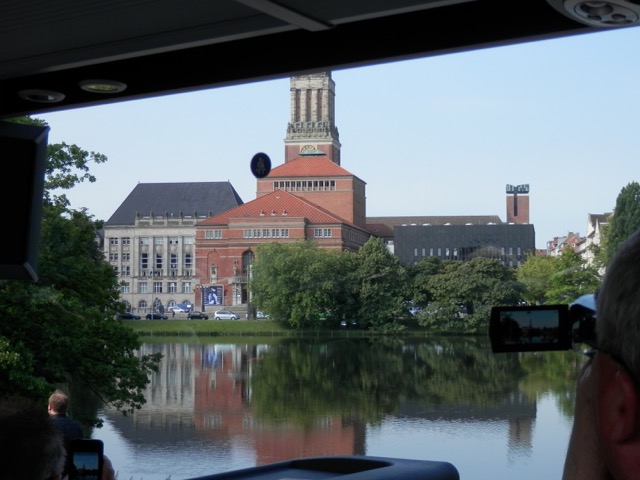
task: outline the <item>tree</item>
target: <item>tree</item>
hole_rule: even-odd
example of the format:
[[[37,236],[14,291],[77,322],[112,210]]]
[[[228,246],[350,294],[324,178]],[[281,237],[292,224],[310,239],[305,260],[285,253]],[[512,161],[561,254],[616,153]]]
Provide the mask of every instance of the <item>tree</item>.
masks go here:
[[[516,273],[518,281],[522,283],[525,289],[522,298],[531,304],[536,305],[545,303],[550,286],[552,277],[556,271],[557,257],[528,254],[524,263],[518,268]]]
[[[341,278],[344,274],[340,267],[339,252],[320,248],[310,241],[300,241],[292,244],[273,242],[261,245],[256,250],[256,257],[252,270],[251,288],[252,300],[259,309],[267,311],[274,320],[286,323],[293,327],[301,328],[313,326],[331,313],[342,283]]]
[[[374,330],[400,330],[402,326],[395,321],[404,315],[404,302],[409,300],[406,274],[397,257],[392,254],[378,238],[372,237],[356,252],[356,270],[353,278],[357,284],[355,288],[357,296],[358,310],[358,321],[365,323]]]
[[[616,200],[614,212],[611,218],[607,234],[606,249],[606,260],[611,259],[622,243],[634,232],[640,228],[640,184],[634,181],[630,183],[622,189]]]
[[[84,210],[71,210],[64,194],[54,195],[53,190],[67,190],[83,180],[93,181],[88,169],[91,161],[102,162],[106,157],[84,151],[75,146],[59,145],[49,146],[38,263],[40,279],[34,283],[0,280],[0,302],[3,312],[0,328],[0,390],[6,395],[18,395],[45,403],[51,391],[61,385],[70,390],[79,389],[92,392],[101,399],[124,413],[131,412],[145,403],[144,391],[159,360],[159,355],[136,355],[141,343],[136,334],[113,317],[120,307],[116,274],[105,259],[96,241],[95,223]],[[31,119],[21,119],[21,123],[29,123]],[[97,418],[85,419],[98,423]],[[77,174],[74,169],[86,173]],[[44,125],[38,120],[31,122]]]
[[[549,304],[560,303],[570,303],[583,294],[591,293],[595,292],[600,284],[601,280],[597,267],[587,265],[583,258],[571,248],[566,248],[560,255],[555,263],[555,270],[549,281],[549,288],[546,295],[545,303]]]
[[[443,261],[438,257],[433,256],[426,257],[417,264],[413,265],[409,265],[405,267],[411,291],[411,299],[415,305],[424,308],[433,300],[433,295],[428,287],[428,281],[431,276],[440,273],[443,268]]]
[[[430,277],[427,282],[434,299],[418,316],[419,324],[441,330],[451,330],[460,332],[477,333],[488,330],[489,313],[492,306],[515,304],[521,300],[524,288],[516,279],[514,269],[504,266],[499,260],[482,257],[478,257],[466,262],[455,261],[445,262],[443,271]],[[461,313],[461,306],[465,306],[468,314]]]

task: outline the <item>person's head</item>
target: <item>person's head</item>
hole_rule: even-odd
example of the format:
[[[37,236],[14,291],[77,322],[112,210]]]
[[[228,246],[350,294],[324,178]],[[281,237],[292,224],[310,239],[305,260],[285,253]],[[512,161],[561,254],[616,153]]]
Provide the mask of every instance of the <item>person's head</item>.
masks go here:
[[[622,360],[629,372],[636,382],[640,382],[640,230],[638,230],[621,246],[607,268],[605,276],[597,298],[597,320],[596,324],[598,347],[601,351],[606,352]]]
[[[58,480],[62,473],[65,461],[65,451],[61,434],[44,408],[20,401],[3,400],[0,404],[0,477],[5,480]]]
[[[593,398],[593,412],[603,459],[613,478],[631,478],[640,471],[640,229],[625,241],[607,267],[604,279],[597,296],[596,323],[597,353],[588,369],[588,375],[593,377],[590,394]]]
[[[68,409],[69,401],[68,397],[63,391],[59,390],[55,390],[50,396],[48,402],[48,407],[49,413],[58,414],[66,414]]]

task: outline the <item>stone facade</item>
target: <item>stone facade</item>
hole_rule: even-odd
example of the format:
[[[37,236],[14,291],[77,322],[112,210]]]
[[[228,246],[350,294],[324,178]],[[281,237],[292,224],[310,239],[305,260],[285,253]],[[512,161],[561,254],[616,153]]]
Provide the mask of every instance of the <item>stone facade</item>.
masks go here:
[[[195,300],[196,271],[195,244],[195,228],[198,218],[190,216],[174,219],[161,216],[156,217],[147,216],[136,218],[133,226],[123,226],[107,228],[104,243],[106,257],[119,275],[121,298],[132,311],[142,314],[155,310],[164,309],[176,304],[183,303],[193,304]]]

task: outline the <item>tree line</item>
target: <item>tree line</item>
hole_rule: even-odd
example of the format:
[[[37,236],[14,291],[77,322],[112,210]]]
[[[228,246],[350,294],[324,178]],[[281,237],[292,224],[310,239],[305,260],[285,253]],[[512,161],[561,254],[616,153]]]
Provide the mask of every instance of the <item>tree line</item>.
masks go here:
[[[632,182],[622,189],[617,199],[614,213],[601,228],[601,244],[592,247],[594,261],[590,262],[571,248],[567,248],[558,256],[527,255],[524,263],[516,269],[504,265],[497,259],[478,257],[466,262],[427,257],[417,264],[403,266],[379,239],[372,237],[356,252],[344,252],[319,248],[312,241],[302,241],[290,244],[270,243],[256,247],[256,258],[251,270],[250,289],[254,306],[269,313],[271,319],[295,328],[332,328],[344,322],[348,326],[354,323],[360,328],[386,333],[400,332],[413,324],[437,332],[476,334],[487,332],[491,306],[529,304],[534,305],[570,303],[581,295],[598,290],[608,260],[623,241],[640,226],[640,184]]]

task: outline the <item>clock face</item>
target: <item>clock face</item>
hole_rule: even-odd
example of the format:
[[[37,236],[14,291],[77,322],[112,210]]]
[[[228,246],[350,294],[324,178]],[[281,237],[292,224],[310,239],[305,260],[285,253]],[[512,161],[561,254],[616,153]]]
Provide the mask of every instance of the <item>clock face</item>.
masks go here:
[[[271,168],[271,161],[268,155],[264,153],[260,152],[253,156],[250,164],[250,168],[253,175],[257,178],[263,178],[267,176],[270,172]]]

